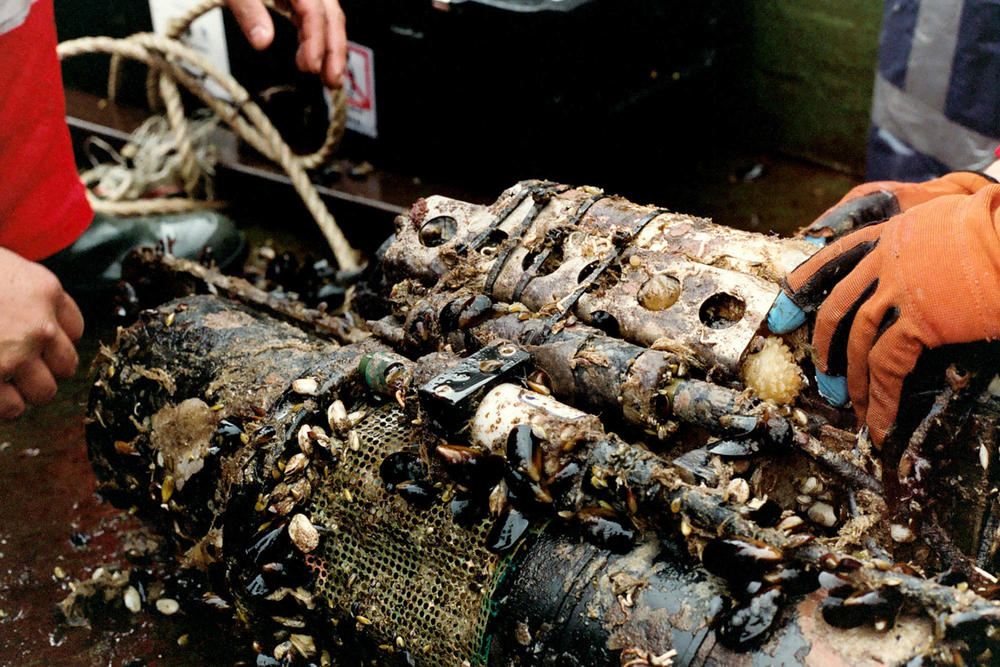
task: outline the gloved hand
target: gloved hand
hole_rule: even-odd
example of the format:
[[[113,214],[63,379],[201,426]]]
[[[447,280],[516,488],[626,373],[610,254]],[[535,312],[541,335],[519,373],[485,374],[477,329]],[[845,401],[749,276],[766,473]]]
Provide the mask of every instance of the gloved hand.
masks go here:
[[[296,65],[301,71],[319,74],[326,86],[340,87],[346,62],[346,40],[345,17],[338,0],[286,0],[283,6],[290,7],[293,21],[299,30],[299,48],[296,54]],[[274,26],[262,0],[225,0],[248,40],[255,49],[262,50],[270,45],[274,36]]]
[[[882,222],[899,213],[937,197],[952,194],[971,194],[986,186],[996,182],[991,178],[980,173],[966,171],[950,173],[936,179],[920,183],[884,181],[866,183],[853,188],[835,205],[822,214],[812,223],[799,232],[804,238],[820,247],[853,230],[877,222]]]
[[[811,257],[791,273],[768,318],[769,328],[778,333],[787,332],[804,322],[807,313],[818,310],[813,340],[818,390],[834,405],[844,405],[850,397],[860,421],[867,422],[873,442],[881,443],[897,414],[902,384],[923,351],[946,344],[993,340],[1000,335],[1000,185],[989,185],[970,195],[941,195],[909,208],[886,222],[867,226],[848,234]]]

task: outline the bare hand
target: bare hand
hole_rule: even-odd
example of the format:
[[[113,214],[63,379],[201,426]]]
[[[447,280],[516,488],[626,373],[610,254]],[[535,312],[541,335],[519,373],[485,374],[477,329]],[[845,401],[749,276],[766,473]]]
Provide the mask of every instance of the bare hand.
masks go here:
[[[75,345],[82,336],[84,324],[82,316],[75,302],[63,289],[55,275],[41,265],[24,259],[10,251],[0,248],[0,419],[14,419],[23,412],[26,403],[42,404],[51,400],[56,392],[56,380],[72,378],[79,363]]]
[[[299,46],[296,56],[296,64],[301,71],[319,74],[325,85],[338,88],[341,84],[346,61],[346,38],[345,17],[338,0],[286,0],[292,11],[292,20],[298,28]],[[233,13],[242,30],[253,47],[258,50],[266,49],[273,41],[274,27],[270,16],[262,0],[226,0],[227,5]]]

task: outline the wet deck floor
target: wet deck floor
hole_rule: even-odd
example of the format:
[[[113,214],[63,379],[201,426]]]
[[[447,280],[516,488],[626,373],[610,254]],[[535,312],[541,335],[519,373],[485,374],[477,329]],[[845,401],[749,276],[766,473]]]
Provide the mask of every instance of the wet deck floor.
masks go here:
[[[102,501],[94,491],[95,482],[86,454],[83,419],[89,386],[88,367],[97,349],[98,340],[114,335],[112,330],[95,325],[87,333],[81,349],[81,370],[73,380],[62,384],[57,400],[43,408],[30,410],[19,421],[0,426],[0,622],[0,663],[7,665],[53,665],[232,664],[247,655],[248,646],[228,640],[231,634],[225,625],[205,627],[203,614],[195,618],[182,611],[169,619],[153,610],[131,615],[122,610],[120,601],[111,617],[95,617],[92,628],[72,627],[62,621],[56,605],[68,594],[70,581],[87,579],[98,566],[131,566],[130,552],[142,545],[144,529],[136,519]]]
[[[216,620],[190,616],[186,610],[167,618],[153,610],[130,615],[123,610],[111,618],[95,619],[92,629],[69,627],[59,619],[56,604],[67,595],[70,581],[87,579],[97,567],[109,564],[128,565],[127,549],[119,535],[141,528],[132,517],[106,504],[94,493],[95,481],[87,460],[83,420],[89,384],[88,371],[100,340],[107,340],[114,330],[105,314],[88,307],[89,323],[82,346],[80,371],[72,381],[63,384],[53,404],[30,411],[15,423],[0,424],[0,663],[24,665],[130,665],[231,664],[252,658],[245,641],[234,639],[223,614]],[[687,180],[667,183],[656,203],[681,211],[713,217],[716,221],[755,230],[788,233],[807,223],[858,180],[832,171],[790,160],[738,153],[695,165]],[[252,241],[280,235],[264,225],[248,225]],[[742,178],[758,163],[764,167],[762,176],[747,181]],[[286,235],[277,242],[303,248],[309,245]],[[380,238],[389,234],[391,219],[386,216],[384,229],[375,232]]]

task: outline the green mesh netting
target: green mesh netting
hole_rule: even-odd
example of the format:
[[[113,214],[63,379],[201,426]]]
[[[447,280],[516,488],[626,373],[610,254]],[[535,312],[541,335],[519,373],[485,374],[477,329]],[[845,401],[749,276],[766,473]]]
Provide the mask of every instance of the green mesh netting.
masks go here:
[[[486,654],[481,645],[490,613],[489,602],[502,572],[504,560],[484,549],[488,521],[469,529],[454,523],[445,492],[427,509],[414,508],[395,493],[385,490],[378,470],[385,456],[404,449],[419,450],[424,433],[410,422],[396,405],[387,405],[371,411],[356,428],[361,438],[357,452],[346,447],[338,464],[313,494],[308,511],[314,523],[328,530],[313,558],[320,573],[316,589],[335,613],[345,618],[356,613],[369,636],[376,637],[385,651],[406,650],[419,657],[421,663],[455,666],[466,660],[473,664],[482,664]]]

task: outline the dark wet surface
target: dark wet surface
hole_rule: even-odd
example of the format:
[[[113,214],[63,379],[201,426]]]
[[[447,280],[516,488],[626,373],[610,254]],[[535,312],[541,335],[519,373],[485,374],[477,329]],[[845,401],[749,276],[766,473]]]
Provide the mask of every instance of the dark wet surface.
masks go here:
[[[69,594],[69,582],[88,579],[97,567],[119,566],[145,573],[161,568],[153,559],[128,553],[146,541],[141,522],[103,502],[94,491],[95,480],[88,461],[84,438],[83,418],[89,385],[89,364],[97,349],[98,338],[113,335],[113,330],[96,323],[88,331],[81,349],[81,368],[74,379],[62,384],[57,399],[47,407],[31,409],[17,422],[0,426],[0,645],[0,665],[51,665],[232,664],[247,655],[248,644],[235,642],[223,614],[208,619],[204,608],[192,605],[169,618],[150,608],[130,615],[116,599],[106,615],[96,613],[91,628],[71,627],[62,621],[56,605]]]
[[[85,661],[89,650],[100,656],[100,639],[85,631],[67,631],[55,622],[55,605],[67,592],[66,583],[55,578],[55,567],[61,568],[69,578],[82,577],[119,548],[116,528],[122,524],[119,512],[105,505],[96,497],[83,442],[82,412],[86,393],[86,372],[82,369],[74,380],[64,384],[55,403],[43,409],[30,409],[18,422],[0,427],[0,512],[2,516],[0,531],[0,611],[0,657],[6,663],[43,664],[73,656]],[[83,353],[92,358],[92,348]],[[77,545],[70,540],[75,534]]]
[[[147,608],[131,615],[116,601],[110,616],[95,618],[91,628],[70,627],[60,620],[56,605],[69,593],[69,582],[87,579],[97,567],[112,564],[148,571],[148,561],[128,558],[129,538],[142,528],[137,520],[103,502],[94,492],[95,481],[87,459],[83,421],[89,384],[89,366],[101,341],[113,336],[114,322],[92,305],[88,310],[88,329],[81,348],[81,366],[76,378],[63,384],[53,404],[30,410],[17,422],[0,425],[0,664],[47,665],[232,664],[252,658],[247,639],[236,639],[225,613],[209,613],[182,602],[181,612],[169,618]],[[654,203],[684,212],[713,217],[719,222],[762,231],[793,232],[834,202],[858,179],[799,162],[736,153],[695,164],[685,178],[668,181]],[[252,243],[272,237],[291,248],[315,254],[317,247],[313,233],[291,237],[265,225],[248,229]],[[381,228],[371,228],[372,240],[390,233],[391,216],[386,215]]]

